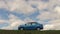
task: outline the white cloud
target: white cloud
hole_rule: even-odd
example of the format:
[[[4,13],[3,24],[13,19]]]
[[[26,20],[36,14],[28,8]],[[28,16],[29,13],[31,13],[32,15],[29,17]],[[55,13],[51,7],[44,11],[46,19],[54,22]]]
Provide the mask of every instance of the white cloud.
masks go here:
[[[44,29],[42,30],[53,30],[54,26],[53,24],[46,24],[48,25],[44,25]]]
[[[4,1],[0,0],[0,8],[7,8],[6,3],[5,5]]]
[[[15,16],[11,14],[12,15],[8,15],[10,16],[9,23],[10,21],[10,25],[5,27],[0,28],[2,29],[8,30],[12,30],[16,27],[17,27],[22,24],[25,24],[25,22],[19,19]]]
[[[0,24],[2,24],[6,22],[8,22],[8,20],[0,20]]]
[[[54,11],[52,12],[47,11],[49,12],[44,12],[37,16],[38,19],[41,19],[39,20],[45,23],[42,23],[46,25],[44,25],[44,29],[42,30],[60,30],[60,26],[59,28],[60,24],[60,14],[58,14],[59,12],[58,13]],[[43,21],[47,20],[50,19],[50,21],[46,22]],[[48,24],[45,24],[46,23]]]
[[[50,12],[44,12],[37,16],[38,19],[43,20],[49,19],[50,15]]]
[[[40,2],[39,4],[38,2],[38,9],[40,10],[44,10],[42,9],[48,8],[48,3],[44,3]]]
[[[54,0],[51,2],[50,3],[44,3],[39,1],[33,1],[31,0],[29,2],[25,2],[24,0],[5,0],[5,1],[0,0],[0,8],[5,8],[11,11],[18,10],[16,11],[17,12],[19,13],[19,12],[21,12],[27,15],[33,13],[36,9],[35,9],[31,7],[32,4],[36,4],[38,7],[37,7],[39,10],[41,10],[47,7],[49,10],[48,12],[44,12],[40,14],[39,16],[36,17],[38,18],[39,20],[41,20],[42,23],[45,20],[51,19],[51,21],[47,22],[51,24],[47,24],[44,26],[44,29],[51,30],[52,29],[52,30],[54,29],[57,30],[57,29],[60,29],[59,26],[60,26],[60,14],[57,14],[60,13],[60,10],[59,11],[60,7],[55,7],[55,9],[53,9],[53,5],[56,3],[57,4],[58,2],[56,2],[57,0],[54,1]],[[25,23],[25,21],[35,21],[29,18],[27,18],[23,21],[19,19],[19,18],[11,14],[11,15],[9,15],[9,17],[10,19],[9,20],[10,21],[10,25],[6,27],[3,27],[2,29],[14,29],[14,27],[20,26],[18,26]],[[0,22],[5,22],[5,20],[1,20]],[[5,3],[5,2],[7,2]],[[49,11],[51,11],[49,12]],[[55,12],[55,11],[57,11]],[[56,13],[56,12],[58,12]]]
[[[30,0],[29,1],[28,3],[23,0],[8,0],[10,1],[7,0],[3,1],[1,0],[0,3],[1,1],[0,5],[2,5],[0,7],[5,7],[7,9],[8,7],[8,10],[12,11],[17,10],[17,12],[20,11],[18,12],[22,12],[27,15],[28,14],[32,13],[37,9],[33,8],[32,7],[31,5],[35,4],[39,6],[37,8],[41,10],[44,8],[45,8],[49,5],[47,4],[45,4],[39,1],[34,0],[36,1]],[[43,6],[43,7],[42,8],[42,6]]]
[[[60,13],[60,6],[56,6],[54,9],[54,11],[58,13],[59,15]]]
[[[24,20],[26,23],[31,22],[35,22],[35,21],[27,17],[27,18],[24,19]]]
[[[7,9],[8,7],[8,10],[12,11],[16,10],[20,12],[20,11],[24,13],[25,14],[34,12],[35,9],[34,9],[28,4],[23,0],[13,0],[15,1],[11,0],[12,1],[8,0],[10,1],[6,0],[4,1],[2,0],[0,2],[0,7],[3,8],[5,7]]]
[[[56,19],[58,20],[52,20],[48,22],[49,24],[44,25],[44,30],[60,30],[60,19]]]
[[[56,23],[58,24],[48,24],[44,25],[44,29],[42,30],[60,30],[60,23]]]

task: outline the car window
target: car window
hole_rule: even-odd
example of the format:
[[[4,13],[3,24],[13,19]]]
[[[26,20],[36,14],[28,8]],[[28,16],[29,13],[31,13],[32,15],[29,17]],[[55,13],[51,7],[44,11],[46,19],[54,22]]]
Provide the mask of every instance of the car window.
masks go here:
[[[25,24],[26,26],[30,26],[32,24]]]
[[[32,25],[36,25],[36,23],[32,23]]]

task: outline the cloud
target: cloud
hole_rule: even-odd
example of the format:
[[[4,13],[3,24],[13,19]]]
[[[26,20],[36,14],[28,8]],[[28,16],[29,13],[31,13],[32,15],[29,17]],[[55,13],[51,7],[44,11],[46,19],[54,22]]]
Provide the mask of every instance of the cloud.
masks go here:
[[[33,5],[37,5],[37,7],[39,10],[43,10],[42,9],[47,7],[49,5],[47,3],[45,4],[40,1],[41,2],[34,0],[36,1],[30,0],[29,1],[28,3],[23,0],[11,0],[7,1],[9,0],[3,0],[5,1],[1,0],[0,2],[1,2],[2,7],[4,7],[9,10],[12,11],[17,10],[17,12],[21,12],[27,15],[28,14],[35,12],[36,9],[31,6]],[[0,5],[0,7],[1,7],[1,6]],[[43,6],[43,7],[42,8],[42,6]]]
[[[0,20],[0,24],[3,24],[4,22],[8,22],[8,20]]]
[[[2,29],[9,30],[14,30],[14,28],[19,26],[20,25],[25,23],[25,22],[19,19],[15,16],[11,14],[9,15],[10,17],[9,21],[10,23],[11,24],[5,27],[0,28]]]
[[[34,17],[37,19],[38,19],[39,22],[42,22],[42,24],[44,24],[44,28],[45,30],[52,30],[55,29],[55,30],[60,29],[59,27],[60,25],[59,25],[60,23],[59,22],[60,22],[60,14],[59,13],[60,13],[60,10],[59,9],[60,9],[60,7],[58,6],[58,7],[56,5],[55,10],[53,6],[55,5],[55,3],[59,5],[58,3],[60,2],[57,2],[57,0],[53,0],[53,1],[50,0],[49,2],[46,3],[42,1],[43,2],[35,0],[33,1],[33,0],[30,0],[26,2],[25,0],[0,0],[0,8],[4,8],[8,10],[10,10],[8,12],[10,11],[11,12],[10,15],[7,16],[9,17],[9,22],[10,22],[9,26],[3,27],[1,29],[11,29],[11,30],[14,29],[15,27],[18,27],[19,25],[24,24],[25,22],[27,22],[27,21],[35,21]],[[40,14],[37,15],[38,12],[36,12],[36,15],[35,15],[35,10],[38,9]],[[21,17],[21,16],[23,17],[26,17],[26,18],[24,18],[24,21],[19,18],[19,16]],[[16,15],[21,14],[21,13],[24,14],[24,16],[20,15],[19,16],[16,16]],[[48,11],[43,11],[43,9],[46,9],[47,7]],[[36,5],[35,8],[32,7],[32,5]],[[5,22],[5,20],[2,20],[0,22]],[[13,12],[16,12],[14,16]],[[30,18],[30,14],[32,17]],[[48,24],[45,24],[45,23],[48,23]],[[33,16],[34,14],[35,16]],[[37,17],[36,16],[37,15]],[[34,20],[33,20],[34,19]]]
[[[59,15],[60,13],[60,6],[56,6],[54,9],[54,11],[58,13]]]
[[[23,0],[13,0],[15,1],[11,0],[12,1],[8,0],[10,1],[6,0],[5,1],[1,1],[1,5],[3,5],[5,8],[6,6],[6,10],[8,7],[8,10],[12,11],[16,10],[25,14],[34,12],[35,9],[34,9],[28,4]],[[2,3],[2,2],[3,2],[4,3]],[[1,7],[1,6],[0,6],[0,7]]]
[[[46,24],[48,25],[44,25],[44,29],[42,30],[53,30],[54,26],[53,24]]]
[[[55,19],[57,20],[52,20],[47,23],[49,24],[44,25],[44,29],[42,30],[60,30],[60,26],[59,28],[60,24],[60,19]]]
[[[30,22],[34,22],[36,20],[33,20],[28,17],[23,20],[27,23]]]
[[[60,27],[59,26],[60,26],[60,14],[59,14],[60,13],[58,9],[59,7],[56,8],[55,6],[55,9],[53,9],[53,11],[50,12],[49,10],[48,12],[44,12],[37,16],[37,17],[40,21],[42,21],[43,24],[45,23],[47,23],[44,25],[44,29],[43,30],[60,30]],[[56,11],[55,10],[56,10]],[[47,20],[47,21],[46,21]],[[45,22],[44,21],[45,21]],[[43,22],[44,22],[44,23]]]
[[[52,22],[52,24],[48,24],[44,25],[44,29],[42,30],[60,30],[60,26],[59,28],[60,24],[60,20],[58,21],[54,21],[57,23]]]
[[[28,17],[23,20],[20,19],[16,16],[12,14],[9,15],[9,20],[10,24],[8,26],[0,28],[3,29],[8,30],[12,30],[16,29],[14,30],[18,29],[18,25],[19,26],[26,23],[30,22],[34,22],[34,20],[33,20]]]
[[[0,0],[0,8],[7,8],[6,3],[5,5],[4,1]]]

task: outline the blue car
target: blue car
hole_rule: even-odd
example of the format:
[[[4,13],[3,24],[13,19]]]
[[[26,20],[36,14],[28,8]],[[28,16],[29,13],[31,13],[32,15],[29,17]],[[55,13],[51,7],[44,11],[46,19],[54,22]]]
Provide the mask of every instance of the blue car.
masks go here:
[[[43,25],[36,22],[29,22],[29,23],[22,25],[21,24],[18,28],[18,30],[39,30],[43,29]]]

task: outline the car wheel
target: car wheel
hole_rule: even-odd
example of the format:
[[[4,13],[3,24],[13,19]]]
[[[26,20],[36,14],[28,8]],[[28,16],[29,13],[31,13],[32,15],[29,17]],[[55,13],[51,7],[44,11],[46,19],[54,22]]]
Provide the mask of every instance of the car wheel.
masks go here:
[[[20,30],[23,30],[23,28],[20,28]]]
[[[40,28],[37,28],[37,30],[40,30]]]

